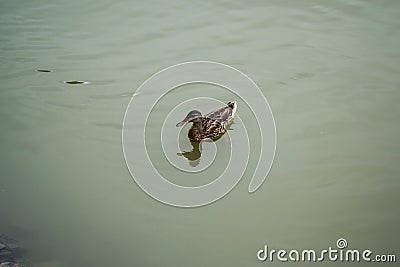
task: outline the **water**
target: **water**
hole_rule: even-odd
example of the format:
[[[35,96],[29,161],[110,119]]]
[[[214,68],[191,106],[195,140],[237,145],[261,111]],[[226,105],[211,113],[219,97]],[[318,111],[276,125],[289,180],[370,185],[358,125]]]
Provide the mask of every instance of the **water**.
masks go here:
[[[328,3],[316,1],[254,1],[246,3],[177,1],[173,3],[119,1],[2,1],[0,10],[0,81],[0,233],[16,239],[25,250],[25,261],[30,266],[251,266],[261,265],[255,254],[265,243],[277,249],[308,248],[323,249],[334,244],[339,237],[347,238],[351,248],[368,248],[378,253],[399,253],[398,227],[399,177],[400,95],[399,4],[396,0],[377,3],[366,1],[337,1]],[[246,73],[258,84],[269,101],[275,116],[278,138],[276,158],[266,182],[255,194],[249,195],[247,189],[251,176],[247,174],[233,191],[220,201],[202,208],[182,209],[164,205],[147,196],[133,181],[126,167],[121,146],[121,131],[123,116],[131,95],[150,75],[170,65],[191,60],[212,60],[230,65]],[[188,181],[193,185],[205,181]],[[173,172],[174,181],[181,181]]]

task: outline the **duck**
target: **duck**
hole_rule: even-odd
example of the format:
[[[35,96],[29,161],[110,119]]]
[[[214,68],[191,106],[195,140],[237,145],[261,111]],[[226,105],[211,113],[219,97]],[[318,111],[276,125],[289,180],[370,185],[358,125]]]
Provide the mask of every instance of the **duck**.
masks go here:
[[[181,127],[189,123],[193,123],[188,133],[188,137],[191,141],[195,142],[199,142],[205,139],[215,139],[220,137],[227,131],[226,127],[232,123],[235,114],[237,109],[237,103],[234,101],[230,101],[224,106],[203,116],[200,111],[196,110],[190,111],[184,119],[175,126]]]

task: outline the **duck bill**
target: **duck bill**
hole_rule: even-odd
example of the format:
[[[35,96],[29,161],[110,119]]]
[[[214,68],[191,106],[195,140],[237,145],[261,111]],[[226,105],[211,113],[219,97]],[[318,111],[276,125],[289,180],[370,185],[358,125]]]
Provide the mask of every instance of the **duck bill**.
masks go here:
[[[189,121],[186,119],[184,119],[184,120],[180,122],[177,124],[176,123],[176,127],[180,127],[186,125]]]

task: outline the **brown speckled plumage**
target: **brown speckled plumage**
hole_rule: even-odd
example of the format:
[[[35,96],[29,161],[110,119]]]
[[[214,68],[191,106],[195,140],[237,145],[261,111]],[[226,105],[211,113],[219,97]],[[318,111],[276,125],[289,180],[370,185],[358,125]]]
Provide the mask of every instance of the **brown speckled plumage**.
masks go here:
[[[204,139],[211,139],[216,138],[220,136],[226,132],[226,126],[231,123],[237,108],[236,102],[228,102],[227,105],[212,112],[211,112],[204,116],[198,111],[196,110],[189,112],[185,119],[176,125],[177,127],[182,126],[190,122],[194,123],[193,124],[188,133],[188,136],[191,141],[196,141],[198,142]]]

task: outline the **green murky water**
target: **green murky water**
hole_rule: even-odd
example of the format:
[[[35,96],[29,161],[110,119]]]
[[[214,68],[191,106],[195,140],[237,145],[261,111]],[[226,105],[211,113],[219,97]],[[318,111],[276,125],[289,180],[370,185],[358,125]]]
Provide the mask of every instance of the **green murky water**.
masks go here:
[[[399,28],[400,4],[396,1],[338,1],[332,2],[308,1],[252,1],[243,3],[204,1],[144,2],[102,1],[1,1],[0,6],[0,233],[16,239],[25,250],[24,259],[29,266],[258,266],[268,264],[257,262],[256,253],[265,243],[277,249],[323,249],[334,244],[339,237],[345,237],[352,248],[369,248],[378,253],[399,253],[398,227],[399,223],[400,129],[400,39]],[[190,60],[210,60],[228,64],[246,73],[259,85],[270,104],[275,116],[278,141],[275,161],[266,182],[255,194],[248,195],[247,190],[251,175],[246,175],[235,189],[223,199],[203,208],[183,209],[168,206],[151,199],[134,183],[126,167],[121,147],[121,130],[124,112],[132,94],[150,75],[168,66]],[[188,181],[168,169],[172,181],[191,184],[202,184],[208,179]],[[162,170],[164,156],[160,154],[158,162]],[[251,145],[257,149],[259,142],[255,137]],[[173,97],[182,98],[178,91]],[[206,143],[202,153],[208,152]],[[151,124],[157,126],[157,117]]]

